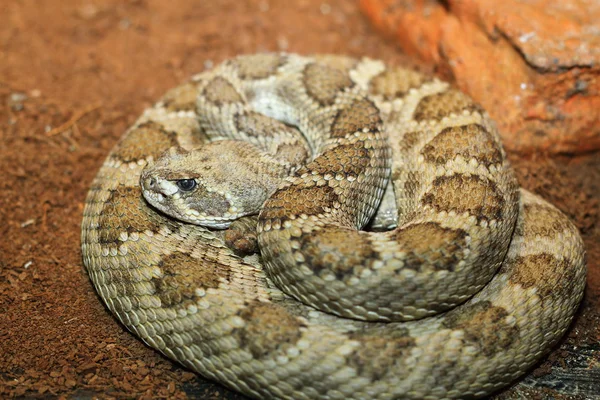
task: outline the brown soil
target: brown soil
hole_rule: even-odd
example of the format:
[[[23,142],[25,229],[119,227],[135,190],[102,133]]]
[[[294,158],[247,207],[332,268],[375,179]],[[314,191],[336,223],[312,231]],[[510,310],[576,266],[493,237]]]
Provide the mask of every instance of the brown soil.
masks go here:
[[[0,152],[0,238],[0,397],[102,397],[243,398],[200,378],[148,348],[116,322],[100,302],[82,266],[79,240],[83,203],[90,183],[111,147],[136,117],[165,91],[192,74],[235,54],[271,50],[287,50],[301,53],[334,52],[381,58],[391,63],[416,65],[379,37],[360,14],[354,2],[339,0],[270,1],[114,0],[5,0],[0,3]],[[538,155],[528,159],[512,156],[523,185],[545,197],[571,216],[581,229],[588,247],[589,272],[588,289],[579,316],[566,341],[523,382],[501,396],[532,394],[539,398],[556,395],[552,388],[534,389],[535,382],[558,369],[572,371],[570,362],[583,356],[575,350],[592,346],[600,340],[600,268],[600,225],[598,221],[600,194],[600,158],[597,153],[579,157]],[[598,366],[598,351],[593,350],[586,365]]]

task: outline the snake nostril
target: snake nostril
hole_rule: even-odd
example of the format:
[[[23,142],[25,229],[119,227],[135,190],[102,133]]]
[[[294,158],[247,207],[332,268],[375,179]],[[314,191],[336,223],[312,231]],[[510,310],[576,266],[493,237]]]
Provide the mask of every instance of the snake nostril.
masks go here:
[[[148,189],[152,189],[153,190],[156,188],[157,182],[155,178],[153,177],[149,177],[145,179],[145,185]]]

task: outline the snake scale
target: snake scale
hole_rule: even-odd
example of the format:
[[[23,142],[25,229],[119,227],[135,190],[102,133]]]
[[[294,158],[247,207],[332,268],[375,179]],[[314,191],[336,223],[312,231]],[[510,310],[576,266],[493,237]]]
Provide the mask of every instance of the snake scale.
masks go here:
[[[519,187],[508,163],[495,126],[485,112],[466,95],[442,81],[375,60],[326,55],[307,57],[291,54],[255,54],[233,58],[169,91],[157,104],[146,110],[110,153],[93,182],[86,201],[82,226],[83,261],[98,293],[113,314],[147,344],[198,373],[254,398],[319,399],[479,398],[509,384],[526,371],[555,345],[567,328],[582,298],[586,273],[583,244],[577,229],[560,210]],[[260,255],[251,250],[258,242]]]

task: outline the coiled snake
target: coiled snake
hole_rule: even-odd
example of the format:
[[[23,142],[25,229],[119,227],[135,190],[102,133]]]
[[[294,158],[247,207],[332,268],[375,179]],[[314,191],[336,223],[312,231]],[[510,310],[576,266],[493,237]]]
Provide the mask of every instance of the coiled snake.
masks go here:
[[[108,308],[130,330],[155,349],[199,373],[255,398],[325,399],[462,398],[480,397],[508,384],[537,362],[564,334],[581,299],[585,283],[584,249],[576,228],[558,209],[517,186],[492,120],[469,97],[438,80],[374,60],[332,56],[303,57],[291,54],[258,54],[234,58],[172,90],[139,118],[109,155],[92,184],[85,206],[82,228],[83,259],[92,281]],[[241,254],[239,247],[256,235],[261,254]],[[257,228],[256,217],[236,218],[259,212]],[[238,229],[238,242],[228,239]]]

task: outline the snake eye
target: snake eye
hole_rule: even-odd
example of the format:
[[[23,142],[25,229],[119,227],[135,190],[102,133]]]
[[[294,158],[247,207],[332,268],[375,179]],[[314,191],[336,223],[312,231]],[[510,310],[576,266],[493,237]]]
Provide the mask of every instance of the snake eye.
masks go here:
[[[176,183],[177,186],[180,190],[185,192],[192,191],[197,185],[196,181],[193,179],[180,179],[182,180],[177,180]]]

